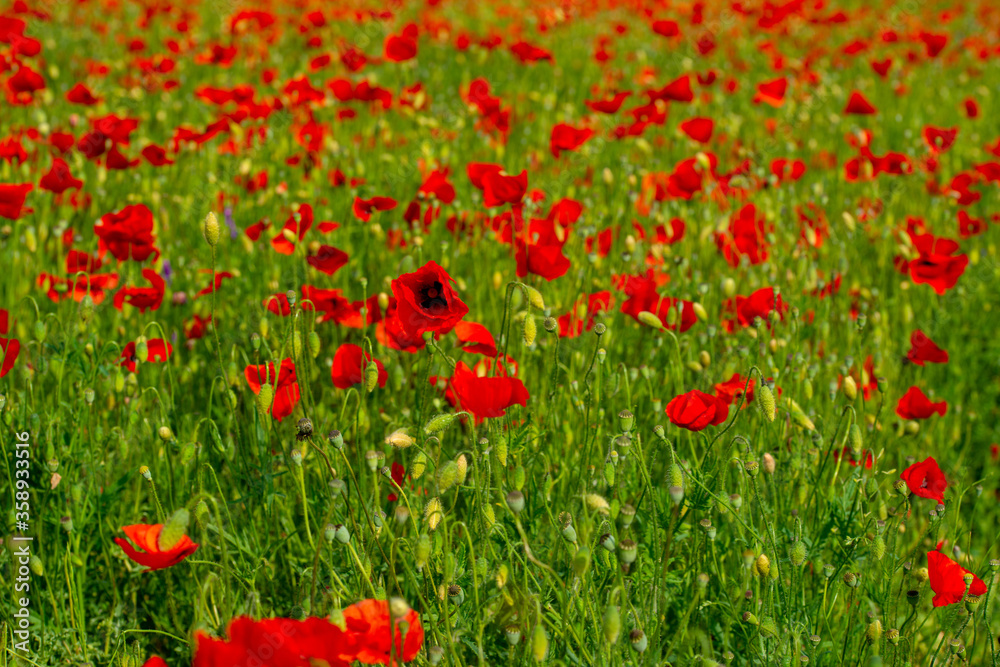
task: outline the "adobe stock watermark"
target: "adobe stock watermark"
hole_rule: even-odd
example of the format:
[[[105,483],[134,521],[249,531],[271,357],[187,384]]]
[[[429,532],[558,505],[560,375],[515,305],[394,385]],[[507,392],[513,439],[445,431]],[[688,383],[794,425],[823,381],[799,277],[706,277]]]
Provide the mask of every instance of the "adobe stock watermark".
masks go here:
[[[30,621],[32,557],[31,550],[32,537],[24,535],[30,530],[31,515],[30,508],[30,467],[31,453],[30,432],[24,431],[16,434],[15,453],[15,505],[14,509],[16,530],[19,534],[10,538],[12,551],[15,562],[15,605],[13,629],[14,640],[14,650],[26,657],[30,651],[31,630]]]

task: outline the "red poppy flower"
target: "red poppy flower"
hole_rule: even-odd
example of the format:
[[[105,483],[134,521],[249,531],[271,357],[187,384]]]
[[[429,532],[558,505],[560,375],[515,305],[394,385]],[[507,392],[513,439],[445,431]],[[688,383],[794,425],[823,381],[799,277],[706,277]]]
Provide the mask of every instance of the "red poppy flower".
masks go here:
[[[928,565],[929,583],[935,594],[932,603],[935,608],[961,602],[966,593],[965,575],[972,574],[973,579],[968,588],[968,595],[975,596],[982,596],[986,594],[988,589],[986,584],[978,577],[937,550],[927,553]]]
[[[452,288],[453,280],[444,269],[431,260],[415,272],[402,275],[391,282],[391,288],[396,300],[396,316],[403,330],[413,338],[427,331],[438,333],[447,333],[467,314],[469,309]]]
[[[947,410],[947,401],[931,402],[921,389],[915,386],[911,386],[904,395],[900,398],[896,408],[896,413],[900,418],[912,420],[917,419],[926,419],[936,413],[943,417]]]
[[[840,452],[835,450],[833,453],[835,461],[839,460],[840,456],[844,456],[851,467],[856,467],[860,464],[854,457],[852,452],[850,446],[844,446]],[[865,469],[872,469],[875,462],[873,454],[871,451],[866,450],[862,452],[862,458],[865,460]]]
[[[714,128],[714,121],[709,118],[697,117],[680,122],[679,129],[693,140],[700,143],[707,143],[711,138]]]
[[[585,101],[586,106],[592,110],[599,113],[612,114],[617,113],[626,99],[631,95],[630,91],[616,93],[612,98],[605,100],[596,100],[598,101],[588,100]]]
[[[153,261],[160,255],[155,246],[155,238],[153,234],[153,217],[151,212],[144,204],[128,205],[119,212],[105,214],[94,226],[94,232],[99,238],[99,253],[102,257],[108,250],[120,261],[132,260],[142,262],[152,257]]]
[[[476,423],[481,423],[484,419],[505,416],[507,408],[516,405],[525,406],[530,396],[521,380],[509,377],[480,377],[463,362],[459,361],[449,382],[462,410],[467,410],[475,416]]]
[[[779,107],[783,105],[788,83],[785,77],[759,84],[757,91],[753,101],[756,105],[762,102],[774,107]]]
[[[735,312],[736,320],[727,322],[727,326],[732,327],[735,323],[742,327],[753,326],[755,319],[759,317],[766,322],[771,312],[776,311],[781,319],[789,307],[780,294],[776,294],[774,287],[766,287],[755,291],[749,296],[738,295],[733,299],[727,301],[725,307],[729,310]]]
[[[410,24],[403,31],[402,35],[391,35],[385,40],[384,49],[384,55],[387,60],[394,62],[401,62],[409,60],[416,56],[418,48],[417,43],[418,31],[416,25]]]
[[[572,151],[578,148],[595,134],[593,130],[588,128],[576,128],[565,123],[559,123],[553,127],[550,139],[550,151],[555,158],[559,158],[561,151]]]
[[[877,112],[876,108],[858,91],[853,91],[849,99],[844,112],[846,114],[872,115]]]
[[[166,661],[162,658],[158,656],[152,656],[146,660],[142,667],[168,667]]]
[[[327,245],[321,245],[315,254],[308,255],[306,260],[309,265],[328,275],[333,275],[350,260],[347,253],[333,246]]]
[[[73,177],[65,160],[58,158],[54,158],[52,166],[48,172],[42,177],[39,183],[39,188],[58,194],[60,194],[71,188],[81,189],[84,184],[82,180]]]
[[[368,222],[373,211],[385,211],[394,209],[397,205],[396,200],[386,197],[377,196],[367,200],[356,197],[353,204],[353,211],[356,217],[364,222]]]
[[[165,149],[155,144],[149,144],[141,150],[141,154],[151,165],[156,167],[174,164],[174,161],[168,158]]]
[[[481,324],[467,321],[460,321],[455,326],[454,331],[464,351],[471,353],[484,355],[488,357],[495,357],[498,353],[494,338],[487,328]]]
[[[313,207],[309,204],[301,204],[288,217],[282,230],[271,241],[273,249],[280,254],[291,255],[294,251],[296,240],[301,241],[312,226],[314,221]],[[246,233],[253,239],[249,228]]]
[[[331,371],[331,376],[334,386],[341,389],[347,389],[357,384],[365,382],[365,368],[371,360],[371,356],[363,352],[362,348],[354,344],[344,343],[337,350],[334,356]],[[384,389],[388,376],[382,362],[376,359],[375,363],[378,370],[378,386]]]
[[[8,374],[13,367],[19,354],[20,344],[18,339],[2,337],[9,332],[8,317],[8,311],[4,309],[0,309],[0,379]]]
[[[964,272],[969,262],[968,256],[964,254],[955,255],[960,246],[952,239],[937,238],[928,233],[918,235],[910,233],[910,237],[919,254],[917,258],[904,264],[904,268],[915,284],[929,284],[939,295],[954,287],[959,278]]]
[[[523,63],[531,63],[541,61],[552,61],[552,54],[546,50],[523,41],[510,45],[510,51]]]
[[[34,186],[30,183],[24,184],[0,184],[0,217],[6,218],[12,220],[16,220],[24,213],[31,213],[32,209],[23,207],[28,192],[32,190]]]
[[[508,175],[498,170],[497,171],[489,170],[482,177],[482,187],[484,195],[484,205],[491,208],[507,204],[515,206],[520,205],[527,191],[528,178],[526,169],[516,176]]]
[[[949,359],[948,353],[937,345],[919,329],[911,334],[910,341],[911,347],[907,354],[907,358],[913,363],[922,367],[925,363],[947,363]]]
[[[292,358],[287,358],[282,361],[277,374],[273,362],[265,365],[248,365],[245,370],[245,378],[254,394],[259,394],[263,383],[274,385],[274,394],[271,410],[272,417],[280,422],[286,417],[292,414],[294,408],[300,398],[300,392],[296,377],[296,370]]]
[[[301,620],[274,618],[255,620],[248,617],[239,617],[230,621],[227,630],[228,640],[214,639],[202,633],[196,634],[196,648],[191,667],[306,667],[320,663],[332,667],[347,667],[357,659],[358,636],[351,632],[342,630],[326,618],[312,617]]]
[[[405,477],[405,469],[403,465],[394,461],[391,466],[391,478],[395,483],[395,484],[401,488]],[[387,501],[392,502],[398,500],[398,496],[393,492],[389,492],[387,495]]]
[[[96,304],[101,304],[104,299],[106,290],[115,288],[118,284],[118,273],[80,275],[80,277],[66,278],[46,273],[40,273],[35,284],[39,287],[47,287],[46,296],[56,302],[69,298],[79,302],[86,296],[90,296]]]
[[[925,142],[930,150],[935,153],[941,153],[947,151],[953,144],[958,133],[958,128],[954,127],[949,129],[935,127],[928,125],[923,130],[922,134]]]
[[[195,313],[185,328],[185,338],[189,340],[201,339],[207,332],[207,327],[211,322],[211,316],[201,316]]]
[[[445,204],[449,204],[453,202],[456,195],[454,187],[448,180],[449,170],[446,168],[442,170],[433,170],[425,179],[418,192],[430,197],[432,196],[440,202]]]
[[[143,524],[129,525],[122,528],[135,547],[126,540],[118,537],[114,540],[131,560],[152,570],[164,569],[177,564],[195,552],[199,545],[193,542],[186,534],[175,544],[165,549],[161,549],[159,542],[163,524],[147,525]]]
[[[738,267],[742,258],[746,257],[753,266],[768,260],[769,255],[766,237],[767,229],[765,220],[763,216],[758,216],[756,205],[748,203],[731,216],[728,228],[722,232],[716,232],[716,244],[730,266]]]
[[[690,75],[685,74],[668,84],[663,88],[659,90],[653,90],[646,92],[652,103],[657,100],[687,102],[693,101],[694,96],[690,80]]]
[[[66,100],[71,103],[89,106],[97,104],[100,100],[92,94],[92,93],[83,83],[76,83],[66,94]]]
[[[715,396],[724,402],[728,405],[733,405],[742,395],[746,386],[746,396],[743,405],[745,407],[754,401],[754,388],[756,380],[752,375],[749,379],[749,385],[746,378],[736,372],[728,381],[714,385]]]
[[[220,271],[215,273],[214,277],[208,286],[196,292],[195,299],[219,290],[222,284],[225,279],[233,278],[234,276],[231,272],[225,271]]]
[[[928,457],[923,461],[912,465],[902,472],[900,477],[907,485],[911,493],[922,498],[934,499],[943,504],[944,498],[944,492],[947,487],[947,482],[934,457]]]
[[[161,338],[156,339],[147,339],[148,358],[146,363],[157,363],[164,362],[172,355],[172,346]],[[133,341],[127,344],[123,349],[120,358],[119,364],[125,366],[128,371],[135,373],[137,370],[138,357],[136,355],[136,343]]]
[[[353,634],[357,647],[356,659],[363,664],[372,664],[395,665],[415,660],[424,641],[424,631],[418,613],[411,609],[403,616],[392,620],[389,610],[389,602],[385,600],[366,599],[348,607],[343,612],[348,633]],[[400,626],[406,623],[405,638]]]
[[[724,400],[695,389],[675,397],[666,406],[665,411],[672,423],[682,428],[692,431],[700,431],[710,425],[717,425],[722,423],[727,419],[729,407]]]
[[[147,268],[142,270],[142,276],[151,283],[151,287],[125,287],[116,293],[113,301],[115,309],[122,310],[124,302],[139,309],[140,313],[144,313],[148,310],[157,310],[162,302],[165,289],[165,281],[156,271]]]

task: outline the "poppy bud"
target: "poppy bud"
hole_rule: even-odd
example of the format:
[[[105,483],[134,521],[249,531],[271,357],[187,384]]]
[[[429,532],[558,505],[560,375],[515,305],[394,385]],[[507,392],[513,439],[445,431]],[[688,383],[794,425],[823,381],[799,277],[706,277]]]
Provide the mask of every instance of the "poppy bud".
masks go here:
[[[519,464],[514,468],[513,479],[514,488],[518,490],[523,490],[526,479],[526,469],[521,465]]]
[[[854,402],[857,396],[857,386],[856,382],[852,376],[848,376],[844,378],[842,389],[845,396],[850,402]]]
[[[426,504],[424,514],[429,527],[432,531],[436,529],[443,517],[443,509],[439,498],[433,498]]]
[[[467,477],[468,467],[468,463],[464,454],[460,454],[456,457],[455,461],[457,473],[457,484],[462,486],[465,482]]]
[[[769,452],[763,454],[762,458],[763,464],[763,470],[770,475],[773,475],[776,469],[776,462],[774,457]]]
[[[407,434],[404,429],[397,429],[388,435],[385,439],[385,444],[401,449],[408,448],[417,441]]]
[[[39,319],[34,322],[34,334],[35,338],[39,341],[43,341],[46,335],[46,326],[42,320]]]
[[[181,508],[174,513],[163,526],[158,538],[158,548],[165,551],[172,549],[183,537],[190,520],[190,514],[186,508]]]
[[[604,636],[606,640],[609,644],[616,644],[620,635],[621,625],[620,611],[616,605],[610,604],[606,608],[603,619],[602,627]]]
[[[522,330],[522,335],[525,345],[530,346],[534,343],[537,333],[536,324],[533,317],[529,311],[525,311],[525,315]]]
[[[541,311],[545,309],[544,301],[540,292],[536,289],[528,285],[524,285],[528,300],[531,306]]]
[[[759,627],[761,634],[765,637],[776,637],[778,633],[778,630],[775,622],[773,618],[769,616],[766,616],[761,619]]]
[[[270,384],[265,383],[260,385],[260,389],[256,401],[258,410],[262,419],[267,416],[270,412],[271,405],[274,397],[274,387]]]
[[[431,541],[427,534],[421,534],[414,549],[414,553],[416,560],[416,566],[418,571],[421,571],[423,567],[427,564],[431,550]]]
[[[537,662],[543,661],[547,655],[549,644],[548,636],[540,623],[535,626],[532,639],[532,655]]]
[[[763,552],[756,560],[754,564],[757,572],[762,576],[768,576],[770,571],[770,560]]]
[[[803,564],[807,554],[806,546],[801,540],[797,540],[793,545],[790,551],[790,556],[792,564],[797,567]]]
[[[872,644],[878,643],[882,635],[882,625],[880,619],[874,619],[868,626],[866,633],[867,640]]]
[[[83,296],[80,302],[79,311],[80,318],[83,323],[88,323],[94,314],[94,307],[95,305],[92,297],[88,294]]]
[[[316,358],[321,350],[321,341],[319,336],[315,331],[311,331],[308,335],[308,339],[307,339],[309,351],[312,358]],[[376,379],[377,381],[377,374]]]
[[[711,362],[711,356],[707,351],[703,350],[699,354],[699,360],[698,360],[702,367],[707,368]]]
[[[496,523],[495,512],[492,505],[486,503],[483,507],[482,512],[484,520],[487,524],[487,528],[490,528]]]
[[[756,397],[756,404],[767,421],[773,422],[776,415],[776,406],[773,394],[768,384],[762,383],[757,392]]]
[[[502,438],[496,442],[496,444],[493,449],[498,461],[502,467],[506,467],[507,463],[507,453],[508,453],[506,440]]]
[[[209,212],[204,219],[202,229],[204,238],[210,246],[214,248],[218,243],[220,236],[220,225],[214,212]]]
[[[194,513],[196,521],[203,530],[207,524],[207,521],[209,517],[209,509],[207,503],[203,500],[199,500],[195,507]]]
[[[141,362],[145,363],[149,357],[148,345],[145,336],[141,336],[136,340],[135,351],[136,358]]]
[[[639,321],[647,326],[652,327],[655,329],[663,329],[663,321],[653,313],[652,313],[647,310],[644,311],[640,312],[638,316]]]
[[[376,387],[378,385],[379,373],[377,365],[373,362],[369,362],[365,368],[365,387],[367,392],[372,392]]]

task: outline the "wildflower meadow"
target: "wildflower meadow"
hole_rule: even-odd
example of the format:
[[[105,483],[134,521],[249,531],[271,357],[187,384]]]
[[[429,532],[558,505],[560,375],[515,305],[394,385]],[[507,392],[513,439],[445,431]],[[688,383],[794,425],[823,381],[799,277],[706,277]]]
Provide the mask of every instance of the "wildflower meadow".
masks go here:
[[[353,665],[1000,667],[1000,547],[1000,13],[992,0],[496,0],[0,0],[0,667],[345,667]]]

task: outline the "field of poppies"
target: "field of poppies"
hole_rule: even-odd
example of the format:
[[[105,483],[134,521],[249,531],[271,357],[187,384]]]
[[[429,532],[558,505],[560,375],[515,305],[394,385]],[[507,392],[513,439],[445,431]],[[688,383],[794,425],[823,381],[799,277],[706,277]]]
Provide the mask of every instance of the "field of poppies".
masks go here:
[[[4,510],[0,538],[0,666],[338,667],[355,664],[946,667],[1000,665],[996,586],[1000,577],[1000,252],[1000,14],[989,0],[842,1],[474,0],[207,0],[0,0],[0,492]]]

